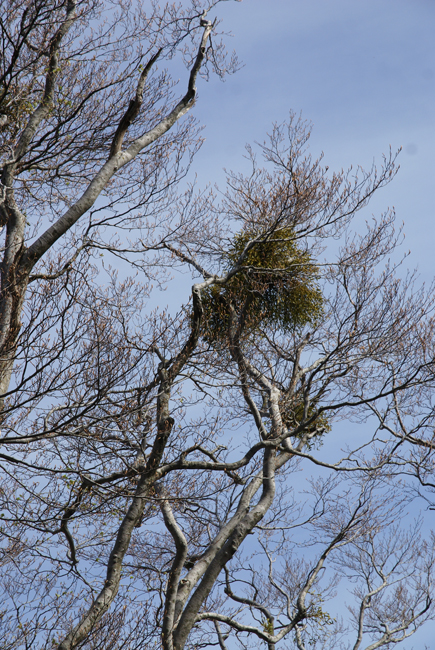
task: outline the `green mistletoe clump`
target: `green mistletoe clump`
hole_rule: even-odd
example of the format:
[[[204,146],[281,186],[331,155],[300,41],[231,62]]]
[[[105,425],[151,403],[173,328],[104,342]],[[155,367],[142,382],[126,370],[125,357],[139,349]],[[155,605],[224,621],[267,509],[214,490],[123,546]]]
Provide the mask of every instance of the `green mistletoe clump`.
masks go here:
[[[228,337],[230,323],[237,321],[240,336],[245,337],[261,328],[268,327],[285,331],[291,331],[309,324],[316,325],[323,311],[323,297],[319,285],[319,269],[313,261],[310,253],[300,247],[291,228],[282,228],[258,240],[249,250],[238,273],[222,286],[214,285],[203,292],[204,321],[203,336],[210,344],[221,342]],[[232,269],[249,242],[256,237],[256,233],[244,231],[236,235],[229,251],[225,255],[224,266],[225,272]]]

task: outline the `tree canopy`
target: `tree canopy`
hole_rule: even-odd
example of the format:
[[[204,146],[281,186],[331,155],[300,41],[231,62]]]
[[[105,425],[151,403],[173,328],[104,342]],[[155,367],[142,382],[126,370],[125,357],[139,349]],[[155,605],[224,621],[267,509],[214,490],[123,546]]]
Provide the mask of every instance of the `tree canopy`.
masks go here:
[[[218,22],[220,0],[161,5],[155,0],[4,0],[0,24],[0,220],[3,230],[0,303],[0,590],[0,636],[4,650],[151,650],[263,648],[392,650],[434,617],[435,540],[407,512],[423,499],[432,504],[434,408],[434,288],[420,285],[415,274],[404,274],[397,251],[402,239],[392,210],[361,226],[357,218],[376,192],[395,178],[397,158],[391,152],[377,169],[333,173],[308,151],[309,126],[291,112],[287,124],[275,125],[266,143],[248,151],[249,173],[229,173],[224,190],[198,190],[184,181],[202,140],[193,117],[198,84],[237,70],[237,58],[228,56]],[[170,307],[162,307],[160,290],[175,285]],[[185,86],[181,93],[172,73],[185,64]],[[346,426],[345,448],[341,451],[336,432]]]

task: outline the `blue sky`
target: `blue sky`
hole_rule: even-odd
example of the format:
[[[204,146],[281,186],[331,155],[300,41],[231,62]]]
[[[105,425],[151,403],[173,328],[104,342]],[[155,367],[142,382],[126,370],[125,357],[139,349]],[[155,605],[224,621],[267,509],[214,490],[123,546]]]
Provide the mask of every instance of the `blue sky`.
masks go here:
[[[359,165],[370,167],[373,161],[380,163],[384,152],[402,147],[399,176],[373,200],[365,214],[367,219],[394,205],[399,222],[405,221],[406,247],[412,250],[409,266],[418,266],[426,281],[433,277],[432,226],[435,209],[434,186],[435,158],[435,56],[434,47],[435,1],[429,0],[247,0],[237,3],[230,0],[218,6],[215,13],[223,20],[222,27],[233,32],[229,47],[236,50],[245,67],[222,83],[215,78],[198,84],[199,94],[195,114],[205,126],[206,141],[194,164],[200,184],[225,181],[222,168],[243,169],[244,144],[263,140],[272,123],[285,121],[290,109],[314,123],[310,149],[315,158],[323,150],[326,163],[334,170]]]

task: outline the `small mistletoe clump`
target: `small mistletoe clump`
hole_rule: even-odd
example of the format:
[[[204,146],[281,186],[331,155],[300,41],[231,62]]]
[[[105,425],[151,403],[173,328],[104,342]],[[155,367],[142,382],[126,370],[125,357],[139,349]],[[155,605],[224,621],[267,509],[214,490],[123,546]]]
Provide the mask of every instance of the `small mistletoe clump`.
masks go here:
[[[256,241],[247,252],[240,269],[224,286],[213,285],[203,293],[204,319],[203,337],[210,343],[222,342],[228,335],[231,314],[233,315],[232,322],[236,320],[239,335],[245,337],[261,328],[271,326],[286,331],[291,331],[309,324],[315,325],[323,312],[323,297],[318,283],[319,271],[308,252],[300,248],[291,228],[282,228]],[[243,232],[236,235],[232,246],[225,256],[225,270],[229,271],[238,261],[248,243],[258,235],[251,232]]]
[[[331,425],[328,419],[324,413],[318,413],[316,403],[311,403],[306,410],[301,396],[288,400],[284,394],[279,402],[280,412],[283,422],[289,430],[295,429],[302,424],[314,418],[310,425],[304,427],[302,431],[296,436],[299,438],[305,437],[307,433],[310,434],[310,440],[307,444],[308,451],[312,449],[314,445],[321,446],[323,435],[331,430]]]

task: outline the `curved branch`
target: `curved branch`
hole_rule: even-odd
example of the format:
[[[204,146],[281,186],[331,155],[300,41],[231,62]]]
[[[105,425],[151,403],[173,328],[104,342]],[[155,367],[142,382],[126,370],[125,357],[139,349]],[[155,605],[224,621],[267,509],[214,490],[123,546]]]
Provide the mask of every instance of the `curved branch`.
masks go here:
[[[162,642],[164,650],[173,650],[173,629],[175,613],[176,600],[178,589],[178,584],[185,561],[186,561],[188,548],[186,539],[181,529],[177,524],[168,500],[162,487],[155,485],[156,494],[160,497],[160,505],[166,526],[174,540],[176,547],[176,553],[170,571],[166,591],[165,608],[162,627]]]
[[[155,127],[138,138],[124,151],[119,151],[110,157],[94,177],[83,194],[66,212],[58,221],[51,226],[28,248],[21,261],[22,268],[29,273],[36,263],[62,235],[66,233],[92,206],[115,173],[134,159],[141,151],[160,138],[193,106],[196,94],[196,79],[205,56],[206,44],[212,29],[212,24],[208,22],[204,29],[197,55],[190,73],[187,92],[166,117],[161,120]]]

